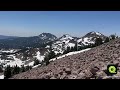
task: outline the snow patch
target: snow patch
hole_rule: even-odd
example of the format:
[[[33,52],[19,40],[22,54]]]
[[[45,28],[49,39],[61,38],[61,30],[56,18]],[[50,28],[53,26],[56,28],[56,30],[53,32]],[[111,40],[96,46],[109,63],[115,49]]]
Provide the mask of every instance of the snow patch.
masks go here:
[[[37,56],[35,56],[38,60],[42,62],[43,61],[45,56],[40,55],[40,53],[41,52],[37,51]]]
[[[101,33],[97,32],[93,32],[90,34],[96,34],[100,36],[101,35],[103,35]]]
[[[97,35],[101,35],[101,33],[97,32],[96,33]]]
[[[50,48],[50,46],[48,45],[44,48]]]
[[[14,55],[13,57],[15,61],[11,61],[5,65],[5,68],[8,64],[9,65],[12,67],[17,65],[18,67],[22,67],[20,66],[24,64],[20,59],[16,58],[15,57]]]
[[[39,64],[32,67],[33,68],[38,68],[36,67],[41,66],[41,64]]]
[[[27,66],[33,66],[34,65],[34,61],[31,62],[25,66],[29,65]]]
[[[71,52],[63,55],[56,58],[50,59],[50,61],[54,61],[54,60],[62,58],[67,56],[76,54],[90,50],[92,48],[88,48],[80,51]]]
[[[4,75],[0,75],[0,79],[4,79]]]
[[[70,47],[74,47],[76,45],[73,43],[68,43],[69,48]]]

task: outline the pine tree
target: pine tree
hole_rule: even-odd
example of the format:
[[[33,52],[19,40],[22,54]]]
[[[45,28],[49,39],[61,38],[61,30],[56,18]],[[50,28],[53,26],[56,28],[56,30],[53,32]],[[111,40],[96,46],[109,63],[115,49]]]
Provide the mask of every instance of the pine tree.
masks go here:
[[[111,40],[113,40],[117,37],[113,34],[111,35],[110,36]]]
[[[13,67],[12,75],[18,74],[20,71],[20,67],[18,67],[17,65]]]
[[[9,65],[5,68],[4,75],[5,79],[7,79],[11,77],[12,75],[11,70],[12,72],[10,65]]]
[[[51,50],[49,54],[48,55],[49,59],[55,58],[55,54],[54,51]]]
[[[70,52],[73,52],[74,51],[74,47],[71,47]]]
[[[95,42],[95,46],[99,46],[99,45],[103,44],[102,39],[100,38],[96,38]]]
[[[25,69],[25,71],[27,71],[33,68],[30,66],[26,66]]]
[[[78,50],[77,43],[75,43],[74,50],[75,51],[77,51]]]
[[[119,38],[117,35],[116,38]]]
[[[49,63],[49,58],[47,54],[44,59],[45,65],[47,66],[50,62]]]
[[[67,47],[67,53],[71,52],[70,51],[70,47]]]
[[[2,68],[3,68],[1,64],[0,67],[0,73],[4,71],[3,70]]]
[[[67,50],[64,50],[63,54],[67,54]]]
[[[24,65],[22,65],[21,70],[21,72],[25,72],[25,68]]]
[[[78,51],[82,50],[82,47],[80,45],[78,48]]]
[[[106,43],[110,41],[109,38],[110,37],[106,37],[104,44],[105,43]]]
[[[34,66],[40,64],[40,61],[36,59],[34,61]]]
[[[57,57],[61,55],[61,53],[57,53],[56,56]]]

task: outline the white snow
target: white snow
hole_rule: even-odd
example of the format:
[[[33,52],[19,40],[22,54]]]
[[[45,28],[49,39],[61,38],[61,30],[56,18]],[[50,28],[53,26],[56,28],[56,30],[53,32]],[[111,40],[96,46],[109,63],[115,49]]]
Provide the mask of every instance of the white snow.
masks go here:
[[[93,32],[90,34],[94,34],[101,35],[101,33],[97,32]]]
[[[76,45],[73,43],[68,43],[69,48],[70,47],[74,47]]]
[[[101,35],[101,33],[97,32],[96,33],[97,35]]]
[[[58,51],[54,51],[55,55],[56,54],[60,53]]]
[[[71,52],[58,57],[57,58],[58,59],[63,58],[63,57],[71,55],[76,54],[90,50],[92,48],[88,48],[80,51]],[[56,60],[57,59],[55,58],[51,59],[49,60],[52,61]]]
[[[52,44],[52,48],[56,54],[59,53],[63,53],[66,48],[69,47],[74,47],[76,45],[74,43],[70,43],[70,40],[74,39],[74,38],[67,34],[66,34],[62,36],[59,40]]]
[[[30,62],[30,63],[26,65],[27,67],[27,65],[32,66],[34,65],[34,61]]]
[[[87,36],[85,39],[84,37],[84,42],[90,42],[88,40],[89,38]]]
[[[40,55],[40,53],[41,52],[37,51],[37,56],[35,56],[39,61],[43,61],[45,56]]]
[[[0,79],[4,79],[4,75],[0,75]]]
[[[79,39],[78,40],[77,42],[79,43],[80,41],[83,45],[87,45],[91,43],[92,44],[96,43],[92,40],[92,37],[87,38],[89,37],[84,37],[86,38],[81,39],[83,38]],[[78,43],[78,45],[79,45],[79,44]]]
[[[43,40],[47,38],[47,36],[42,34],[41,40],[42,38]]]
[[[78,43],[82,41],[82,38],[81,38],[77,40]]]
[[[50,48],[50,46],[48,45],[44,48]]]
[[[74,39],[69,35],[67,34],[63,36],[60,40],[65,40],[68,39],[66,40],[70,39]]]
[[[13,53],[19,50],[15,49],[11,49],[9,50],[0,50],[0,52],[9,53]]]
[[[12,66],[10,67],[17,65],[18,67],[22,67],[20,66],[24,64],[20,59],[16,58],[15,57],[14,55],[13,57],[15,61],[11,61],[4,66],[6,67],[8,65]]]
[[[31,68],[36,68],[42,64],[39,64],[34,66]]]

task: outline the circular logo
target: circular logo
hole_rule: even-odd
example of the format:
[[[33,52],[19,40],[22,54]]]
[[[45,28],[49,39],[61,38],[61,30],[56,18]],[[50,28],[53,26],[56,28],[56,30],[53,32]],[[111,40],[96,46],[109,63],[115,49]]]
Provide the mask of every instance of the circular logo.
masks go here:
[[[110,66],[108,70],[109,70],[109,72],[113,74],[116,73],[116,69],[117,70],[115,66]]]

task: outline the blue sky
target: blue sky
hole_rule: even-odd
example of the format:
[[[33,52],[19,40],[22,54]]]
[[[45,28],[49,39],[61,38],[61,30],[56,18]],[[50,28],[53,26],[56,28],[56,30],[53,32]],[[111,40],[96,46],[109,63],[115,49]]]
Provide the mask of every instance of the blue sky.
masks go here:
[[[58,36],[58,37],[64,34],[69,34],[73,36],[78,36],[78,37],[82,36],[91,31],[97,31],[102,33],[106,35],[114,34],[115,33],[120,36],[120,11],[0,11],[0,35],[20,36],[35,36],[41,34],[42,32],[46,32],[51,33]]]

